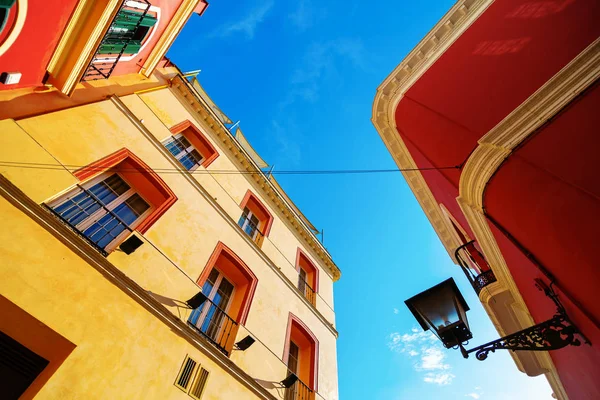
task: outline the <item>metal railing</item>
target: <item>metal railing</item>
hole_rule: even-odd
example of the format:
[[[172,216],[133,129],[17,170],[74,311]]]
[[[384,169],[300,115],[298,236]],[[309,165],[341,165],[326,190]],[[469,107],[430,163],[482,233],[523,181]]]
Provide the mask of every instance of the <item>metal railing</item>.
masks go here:
[[[264,235],[259,229],[257,225],[251,221],[252,220],[246,216],[248,215],[242,214],[242,216],[238,222],[238,224],[246,234],[252,238],[254,242],[255,242],[259,245],[261,245],[264,239]],[[246,229],[243,227],[247,221]]]
[[[237,332],[237,327],[238,323],[212,301],[209,298],[204,303],[193,311],[188,319],[188,325],[192,327],[206,339],[226,355],[229,355],[230,341],[233,341]]]
[[[483,256],[475,246],[473,240],[457,248],[455,252],[455,256],[467,278],[478,295],[484,287],[497,281],[496,277]],[[485,265],[480,265],[472,255],[476,255]]]
[[[108,257],[108,252],[91,239],[82,231],[68,221],[50,206],[42,202],[42,206],[66,226],[93,247],[104,256]],[[133,232],[126,222],[121,219],[114,211],[107,208],[101,200],[89,190],[78,184],[74,185],[92,199],[94,203],[106,212],[106,214],[102,214],[99,219],[108,214],[114,218],[121,225],[130,232]],[[85,208],[89,209],[90,205]],[[86,211],[82,209],[82,213]],[[101,241],[103,237],[98,240]]]
[[[314,306],[316,306],[316,292],[300,274],[298,277],[298,288],[305,298]]]
[[[314,400],[315,396],[313,391],[303,382],[299,379],[290,387],[285,390],[284,400]]]
[[[139,27],[149,10],[151,5],[148,0],[138,0],[138,3],[145,4],[145,9],[134,17],[130,14],[125,13],[126,2],[124,1],[97,49],[82,78],[81,81],[89,81],[109,78],[128,46],[134,39],[136,31]],[[131,25],[135,24],[134,28],[125,30],[120,29],[116,26],[118,20],[129,20]],[[111,53],[107,54],[102,50],[106,48],[111,48]]]

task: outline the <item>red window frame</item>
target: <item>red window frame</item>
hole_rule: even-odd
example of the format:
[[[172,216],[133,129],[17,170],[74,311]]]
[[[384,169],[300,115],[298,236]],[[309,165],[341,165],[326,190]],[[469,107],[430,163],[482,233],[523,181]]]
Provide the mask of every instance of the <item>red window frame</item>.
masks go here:
[[[86,181],[110,170],[118,173],[124,177],[134,188],[138,192],[147,200],[151,202],[154,208],[151,214],[146,217],[137,227],[135,230],[143,234],[178,200],[174,193],[160,177],[145,163],[128,149],[124,148],[114,153],[84,167],[74,172],[75,177],[82,181]]]

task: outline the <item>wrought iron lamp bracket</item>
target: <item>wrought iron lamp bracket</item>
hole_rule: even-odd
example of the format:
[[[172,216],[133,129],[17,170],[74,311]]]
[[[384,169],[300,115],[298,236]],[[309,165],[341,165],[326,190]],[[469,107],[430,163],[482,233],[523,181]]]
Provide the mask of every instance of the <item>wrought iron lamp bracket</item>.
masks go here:
[[[575,335],[579,335],[583,340],[585,344],[592,345],[587,339],[570,320],[566,312],[557,295],[552,288],[552,284],[548,286],[540,280],[536,280],[536,286],[546,294],[557,306],[557,313],[550,319],[541,323],[469,350],[465,349],[462,343],[458,346],[464,358],[468,358],[469,354],[474,352],[477,359],[481,361],[486,359],[489,353],[502,349],[517,351],[523,350],[530,351],[545,351],[561,349],[569,345],[576,346],[580,346],[581,342]]]

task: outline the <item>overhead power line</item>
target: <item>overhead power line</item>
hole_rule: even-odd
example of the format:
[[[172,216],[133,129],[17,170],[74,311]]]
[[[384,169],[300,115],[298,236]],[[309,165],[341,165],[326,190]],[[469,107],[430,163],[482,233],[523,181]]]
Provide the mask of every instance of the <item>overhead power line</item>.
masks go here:
[[[368,174],[391,173],[404,172],[460,169],[460,165],[455,166],[433,167],[396,169],[350,169],[328,170],[279,170],[273,171],[269,174],[276,175],[335,175]],[[38,163],[5,161],[0,161],[0,166],[15,168],[47,170],[63,170],[76,171],[82,168],[92,171],[105,171],[107,167],[98,166],[98,167],[78,165]],[[213,169],[209,170],[203,169],[198,169],[187,173],[199,175],[204,174],[220,174],[225,175],[229,174],[244,175],[263,174],[262,171],[219,170]],[[181,173],[180,169],[172,168],[147,168],[143,169],[135,168],[119,168],[119,171],[136,173],[147,172],[163,173],[167,174],[172,173]]]

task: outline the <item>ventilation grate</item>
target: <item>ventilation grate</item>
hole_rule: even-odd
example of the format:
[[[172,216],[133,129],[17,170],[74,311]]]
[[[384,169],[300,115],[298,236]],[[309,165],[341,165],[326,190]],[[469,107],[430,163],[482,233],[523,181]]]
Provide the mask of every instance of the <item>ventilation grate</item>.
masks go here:
[[[197,366],[197,362],[187,356],[186,356],[179,374],[174,385],[186,391],[187,391],[189,384]]]
[[[200,400],[202,394],[205,388],[206,384],[209,374],[209,372],[203,368],[200,368],[199,372],[198,372],[195,380],[191,390],[190,390],[189,394],[192,398]]]

